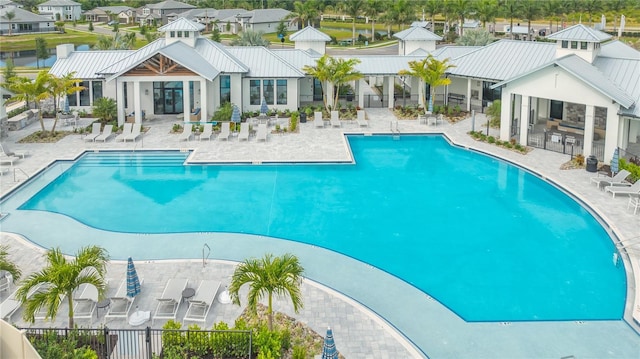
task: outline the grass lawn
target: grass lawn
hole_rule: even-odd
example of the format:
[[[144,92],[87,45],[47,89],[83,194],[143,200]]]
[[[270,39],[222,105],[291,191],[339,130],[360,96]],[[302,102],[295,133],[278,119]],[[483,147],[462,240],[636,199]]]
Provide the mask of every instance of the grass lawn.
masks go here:
[[[65,27],[65,34],[55,33],[30,34],[15,36],[3,36],[0,46],[0,51],[16,51],[33,50],[35,47],[35,38],[40,37],[44,38],[48,47],[51,48],[61,44],[72,43],[77,46],[85,44],[92,45],[96,43],[99,35],[80,31],[76,31]]]

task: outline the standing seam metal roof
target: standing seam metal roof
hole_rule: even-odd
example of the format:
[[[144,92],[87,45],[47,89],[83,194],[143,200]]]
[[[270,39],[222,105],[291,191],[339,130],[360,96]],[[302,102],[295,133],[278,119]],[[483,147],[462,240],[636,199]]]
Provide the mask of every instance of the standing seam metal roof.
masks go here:
[[[58,58],[51,68],[49,72],[54,75],[58,76],[62,76],[75,71],[75,77],[81,79],[89,79],[104,78],[97,73],[107,64],[115,63],[135,52],[130,50],[110,50],[108,51],[75,51],[70,54],[68,58],[64,59]]]
[[[599,57],[594,61],[593,65],[599,69],[606,77],[610,79],[635,100],[635,105],[625,110],[621,111],[621,113],[635,117],[640,118],[640,58],[634,59]]]
[[[406,41],[439,41],[443,38],[426,29],[422,27],[411,27],[395,34],[393,36],[401,40]]]
[[[300,70],[292,66],[267,48],[260,46],[246,46],[240,47],[229,48],[229,52],[237,57],[241,61],[248,66],[249,70],[248,77],[264,77],[297,78],[306,76]]]
[[[590,28],[582,24],[577,24],[575,25],[552,34],[546,37],[547,39],[556,40],[578,41],[597,42],[601,42],[610,39],[612,36],[608,34],[601,31]]]
[[[175,31],[202,31],[206,26],[197,22],[188,20],[183,17],[180,17],[175,20],[169,23],[158,28],[158,32]]]
[[[331,41],[330,36],[316,29],[311,26],[308,26],[301,30],[300,30],[289,36],[290,41],[297,41],[318,42],[327,42]]]

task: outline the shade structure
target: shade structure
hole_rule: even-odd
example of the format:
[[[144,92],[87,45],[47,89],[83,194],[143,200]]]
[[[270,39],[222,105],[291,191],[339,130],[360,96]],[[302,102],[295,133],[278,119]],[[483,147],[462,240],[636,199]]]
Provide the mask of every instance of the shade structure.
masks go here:
[[[338,359],[338,352],[337,352],[333,337],[331,328],[329,327],[326,334],[324,341],[322,353],[322,359]]]
[[[616,147],[611,161],[611,170],[612,174],[615,174],[619,172],[619,148]]]
[[[266,115],[269,110],[265,99],[263,96],[262,99],[260,110],[260,114],[262,115]]]
[[[240,123],[241,121],[241,117],[240,112],[237,106],[234,105],[233,108],[232,112],[231,121],[235,123]]]
[[[131,257],[129,257],[127,267],[127,296],[132,298],[139,294],[141,289],[139,279],[133,262]]]

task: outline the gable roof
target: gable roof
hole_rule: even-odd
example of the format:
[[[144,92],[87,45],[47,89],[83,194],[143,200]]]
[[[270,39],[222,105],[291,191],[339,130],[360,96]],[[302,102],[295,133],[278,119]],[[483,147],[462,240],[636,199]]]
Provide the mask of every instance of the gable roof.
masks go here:
[[[238,17],[249,18],[248,23],[254,23],[252,24],[263,23],[277,22],[281,21],[288,16],[291,12],[287,10],[278,8],[274,8],[272,9],[258,9],[238,14]]]
[[[461,46],[455,45],[457,46],[444,46],[437,49],[431,52],[431,55],[440,61],[447,59],[454,59],[467,54],[478,49],[482,48],[482,46]]]
[[[637,50],[618,40],[614,40],[606,43],[601,46],[600,51],[597,57],[625,58],[634,59],[640,59],[640,51]]]
[[[71,0],[50,0],[45,2],[38,4],[38,6],[81,6],[81,4],[73,1]]]
[[[285,61],[301,71],[305,65],[311,66],[316,66],[316,61],[321,55],[314,51],[305,50],[297,49],[286,48],[284,49],[272,49],[270,50]]]
[[[97,73],[102,69],[109,64],[115,63],[135,52],[132,50],[110,50],[106,51],[74,51],[66,59],[58,58],[49,71],[52,74],[60,77],[75,71],[75,77],[81,79],[95,79],[105,77]]]
[[[430,41],[428,40],[439,41],[443,38],[434,33],[422,27],[414,26],[399,32],[393,35],[395,37],[401,40],[406,41]]]
[[[203,24],[188,20],[183,17],[180,17],[175,20],[170,22],[169,23],[158,28],[158,32],[177,31],[194,31],[198,32],[203,30],[206,26]]]
[[[308,26],[289,36],[290,41],[297,41],[318,42],[327,42],[331,41],[330,36],[318,30],[311,26]]]
[[[266,77],[295,78],[304,77],[304,73],[299,70],[288,63],[282,58],[278,56],[273,52],[265,47],[261,46],[241,46],[228,48],[228,51],[239,59],[243,64],[247,65],[249,71],[247,75],[250,77]]]
[[[97,7],[94,9],[99,9],[104,11],[108,11],[112,13],[113,14],[118,14],[124,11],[131,10],[133,10],[133,8],[128,6],[106,6],[102,7]]]
[[[594,62],[593,65],[615,84],[626,92],[629,96],[635,100],[634,106],[621,110],[622,114],[635,117],[640,119],[640,80],[640,57],[636,57],[635,59],[625,58],[597,57]]]
[[[0,17],[2,17],[1,21],[4,23],[9,23],[26,22],[30,23],[37,22],[49,22],[54,23],[51,19],[25,10],[21,8],[0,8]],[[5,16],[7,12],[13,12],[15,16],[12,20],[8,20]]]
[[[577,24],[562,30],[554,33],[546,37],[547,39],[554,40],[578,41],[595,42],[601,42],[610,39],[612,36],[608,34],[601,31],[590,28],[582,24]]]
[[[147,4],[146,7],[152,9],[191,9],[196,8],[196,6],[177,1],[171,0],[167,0],[157,3]]]

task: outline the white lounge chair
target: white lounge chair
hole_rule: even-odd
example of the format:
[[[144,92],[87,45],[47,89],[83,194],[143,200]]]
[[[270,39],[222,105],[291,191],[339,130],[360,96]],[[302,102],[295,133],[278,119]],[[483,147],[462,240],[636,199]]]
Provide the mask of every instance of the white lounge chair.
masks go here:
[[[46,305],[40,308],[35,314],[34,312],[34,319],[37,320],[43,320],[52,319],[48,317],[47,309]],[[39,292],[47,290],[49,284],[45,283],[41,285],[40,285],[36,291],[34,291],[33,295],[35,295]],[[64,302],[66,302],[66,294],[60,294],[59,297],[59,301],[58,306],[59,306]]]
[[[220,140],[228,140],[230,135],[230,122],[222,122],[221,125],[221,131],[217,138]]]
[[[74,310],[73,315],[74,319],[89,319],[91,325],[98,301],[98,289],[94,285],[85,283],[81,285],[78,289],[79,295],[74,298]]]
[[[368,127],[368,122],[366,119],[366,115],[364,110],[357,110],[357,122],[360,127]]]
[[[13,282],[13,278],[12,276],[9,272],[5,271],[0,271],[0,292],[1,292],[10,288],[11,283]]]
[[[193,130],[193,125],[189,123],[185,123],[187,124],[184,124],[183,132],[181,133],[179,137],[179,141],[186,140],[184,141],[189,141],[192,136]]]
[[[130,133],[126,136],[125,135],[124,141],[126,142],[130,140],[133,142],[135,142],[137,138],[141,135],[142,125],[141,123],[135,123],[132,125],[132,129]]]
[[[113,132],[112,133],[113,127],[113,125],[105,125],[100,135],[96,137],[94,141],[101,141],[106,142],[107,139],[112,136]]]
[[[16,290],[6,299],[0,305],[0,318],[9,321],[11,317],[15,312],[20,307],[22,303],[17,299],[17,292],[20,288],[16,288]],[[27,299],[30,299],[39,289],[41,285],[35,285],[27,295]]]
[[[628,186],[611,186],[605,187],[605,192],[609,192],[612,193],[612,197],[615,197],[617,193],[618,194],[627,194],[625,195],[634,194],[640,194],[640,179],[633,184],[634,185]]]
[[[342,127],[342,124],[339,117],[339,112],[337,111],[331,111],[331,115],[330,122],[332,127]]]
[[[101,123],[97,122],[99,123],[93,123],[92,128],[92,132],[88,134],[84,137],[84,141],[87,142],[93,142],[101,133]]]
[[[265,141],[266,143],[268,134],[267,124],[259,124],[258,126],[256,138],[257,141]]]
[[[7,164],[8,164],[11,166],[13,166],[14,162],[18,161],[21,159],[19,157],[13,156],[8,156],[3,153],[1,153],[0,156],[0,165]]]
[[[116,135],[115,141],[125,141],[125,138],[129,135],[130,135],[132,131],[133,125],[132,123],[126,123],[123,125],[123,129],[122,133],[117,136]]]
[[[189,306],[185,315],[182,321],[196,321],[204,323],[214,301],[220,286],[220,282],[212,280],[203,280],[200,284],[194,296],[189,301]]]
[[[614,176],[612,177],[591,177],[591,183],[595,183],[598,187],[598,188],[602,188],[608,186],[616,185],[621,186],[630,186],[631,184],[627,182],[623,182],[630,173],[629,171],[623,169]]]
[[[249,124],[245,122],[246,123],[241,123],[240,131],[238,136],[238,140],[240,141],[244,140],[248,141],[249,139]]]
[[[182,291],[187,287],[188,281],[187,279],[169,279],[160,298],[157,298],[158,303],[152,321],[152,326],[156,319],[176,319],[178,308],[182,301]]]
[[[4,154],[4,155],[9,156],[24,158],[31,154],[27,151],[13,151],[6,143],[4,144],[0,144],[0,148]]]
[[[324,128],[324,126],[323,113],[318,111],[314,112],[314,126],[317,128]]]
[[[136,297],[131,297],[133,298],[127,296],[127,283],[126,279],[123,279],[120,284],[114,296],[110,297],[110,303],[108,311],[106,314],[104,319],[111,318],[128,318],[129,312],[135,301]],[[139,278],[139,281],[142,287],[144,282],[144,278]]]
[[[211,123],[207,123],[203,125],[205,126],[204,127],[203,131],[200,135],[199,140],[201,141],[204,139],[211,140],[211,138],[213,134],[213,126]]]

